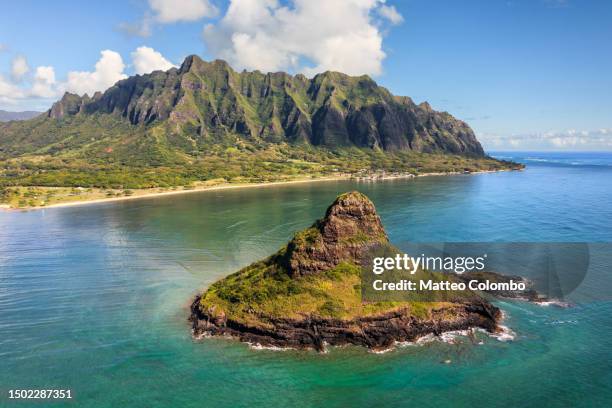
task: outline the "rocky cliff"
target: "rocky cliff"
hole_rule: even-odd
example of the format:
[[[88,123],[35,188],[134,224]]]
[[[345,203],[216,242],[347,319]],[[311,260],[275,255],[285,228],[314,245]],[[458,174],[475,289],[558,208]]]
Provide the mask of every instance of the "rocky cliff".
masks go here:
[[[491,332],[496,331],[501,312],[476,293],[456,301],[433,302],[361,302],[360,258],[371,248],[389,243],[373,203],[361,193],[353,192],[340,195],[328,209],[324,218],[314,223],[312,227],[297,233],[287,246],[265,260],[257,262],[214,284],[193,302],[191,317],[194,335],[229,335],[247,342],[271,346],[323,349],[325,344],[335,345],[354,344],[376,349],[390,347],[395,341],[411,341],[425,335],[479,327]]]
[[[296,277],[320,272],[334,268],[342,262],[349,262],[358,265],[363,254],[368,248],[388,242],[386,233],[372,203],[362,195],[357,193],[349,193],[339,196],[328,209],[324,218],[317,222],[310,228],[297,234],[288,244],[283,257],[280,261],[292,277]]]
[[[115,115],[135,126],[165,123],[165,130],[192,144],[220,142],[234,136],[253,142],[273,142],[304,143],[316,146],[335,147],[353,146],[386,150],[409,150],[419,152],[439,152],[483,156],[483,149],[469,126],[447,113],[434,111],[427,103],[415,104],[410,98],[394,96],[367,76],[353,77],[337,72],[324,72],[310,79],[302,75],[292,76],[286,73],[236,72],[224,61],[205,62],[196,56],[188,56],[180,67],[144,75],[137,75],[118,82],[104,93],[97,93],[91,97],[67,94],[47,112],[47,118],[56,120],[72,116],[84,116],[100,114]]]

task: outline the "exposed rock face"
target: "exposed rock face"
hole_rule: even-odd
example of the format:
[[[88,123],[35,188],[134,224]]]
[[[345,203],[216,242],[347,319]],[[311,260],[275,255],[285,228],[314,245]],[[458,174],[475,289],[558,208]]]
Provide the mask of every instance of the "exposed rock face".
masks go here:
[[[190,317],[194,335],[228,335],[247,342],[270,346],[324,349],[325,344],[333,345],[354,344],[376,349],[387,348],[397,341],[411,341],[428,334],[438,335],[447,331],[468,329],[478,327],[494,333],[501,318],[501,311],[478,295],[463,297],[456,301],[432,302],[428,306],[407,302],[402,305],[383,303],[364,303],[361,299],[359,271],[358,265],[362,256],[370,247],[388,244],[388,239],[374,206],[366,196],[356,191],[340,195],[327,210],[325,217],[304,231],[297,233],[287,246],[271,257],[256,263],[214,284],[193,302]]]
[[[373,204],[366,196],[358,192],[352,192],[340,195],[328,209],[325,217],[303,233],[299,234],[289,242],[283,262],[292,276],[300,276],[327,270],[334,267],[343,261],[349,261],[358,265],[362,256],[370,247],[388,242],[388,238]]]
[[[192,313],[191,318],[194,335],[228,335],[239,339],[244,342],[266,346],[286,347],[302,349],[309,347],[323,352],[325,345],[337,346],[349,344],[363,346],[376,350],[389,348],[396,342],[414,341],[428,334],[440,335],[445,332],[460,330],[466,330],[478,327],[493,333],[497,330],[497,322],[501,317],[501,310],[485,302],[470,304],[460,304],[435,310],[430,319],[419,319],[412,316],[409,308],[379,315],[348,320],[330,319],[314,317],[297,320],[293,319],[274,319],[270,321],[272,328],[255,327],[231,320],[224,316],[212,317],[199,308],[200,297],[196,297],[191,307]]]
[[[60,101],[53,104],[51,108],[47,113],[48,117],[52,118],[57,119],[67,116],[75,115],[81,112],[85,104],[89,102],[89,99],[86,94],[84,97],[80,97],[79,95],[66,92]]]
[[[77,115],[108,114],[120,116],[134,125],[145,125],[162,122],[170,124],[169,130],[185,138],[219,140],[233,134],[254,141],[279,142],[296,142],[329,147],[353,146],[391,150],[411,150],[419,152],[443,152],[481,156],[485,153],[468,125],[444,112],[436,112],[426,103],[417,105],[409,97],[397,97],[378,85],[368,76],[353,77],[337,72],[324,72],[310,79],[300,75],[292,76],[285,73],[236,72],[224,61],[205,62],[196,56],[188,56],[180,67],[144,75],[137,75],[118,82],[104,93],[98,93],[92,97],[67,94],[48,111],[47,116],[54,119]]]

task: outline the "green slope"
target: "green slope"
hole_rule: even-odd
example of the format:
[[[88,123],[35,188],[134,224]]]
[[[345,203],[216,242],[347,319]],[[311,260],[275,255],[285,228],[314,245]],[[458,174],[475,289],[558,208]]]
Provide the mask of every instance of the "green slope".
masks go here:
[[[286,73],[236,72],[225,61],[206,62],[195,56],[189,56],[179,68],[139,75],[120,81],[103,93],[81,96],[68,93],[47,112],[33,119],[0,123],[0,185],[82,186],[139,188],[184,184],[220,177],[228,181],[264,181],[299,175],[321,176],[341,172],[354,174],[382,170],[401,172],[488,170],[513,166],[487,158],[469,126],[448,114],[434,111],[425,103],[417,106],[408,97],[396,97],[366,76],[352,77],[336,72],[326,72],[309,79],[301,75],[292,76]]]

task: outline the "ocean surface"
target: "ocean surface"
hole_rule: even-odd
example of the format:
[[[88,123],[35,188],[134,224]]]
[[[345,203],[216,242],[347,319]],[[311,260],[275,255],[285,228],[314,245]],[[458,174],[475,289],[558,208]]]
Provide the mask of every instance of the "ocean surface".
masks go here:
[[[325,354],[300,351],[260,350],[226,339],[193,340],[187,320],[191,297],[216,280],[278,249],[298,230],[312,224],[339,193],[356,189],[368,195],[375,203],[392,241],[442,242],[447,241],[505,241],[612,242],[612,153],[493,153],[528,164],[525,171],[368,182],[332,181],[251,189],[217,191],[24,212],[0,212],[0,406],[157,407],[321,407],[464,407],[593,407],[610,406],[612,399],[612,301],[612,266],[594,260],[595,269],[578,290],[587,298],[568,308],[535,305],[517,301],[498,302],[514,335],[501,340],[480,334],[478,345],[461,336],[402,346],[380,355],[355,347],[336,348]],[[9,402],[8,389],[21,389],[72,389],[72,402]]]

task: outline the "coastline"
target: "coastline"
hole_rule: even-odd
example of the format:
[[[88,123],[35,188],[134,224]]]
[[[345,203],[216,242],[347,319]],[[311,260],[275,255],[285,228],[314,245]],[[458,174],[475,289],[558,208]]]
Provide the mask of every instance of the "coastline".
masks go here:
[[[326,177],[311,179],[301,179],[282,181],[255,183],[244,183],[230,184],[230,183],[208,186],[196,187],[192,189],[187,189],[171,191],[165,191],[147,192],[130,196],[115,197],[87,200],[82,200],[53,204],[45,206],[14,208],[4,205],[0,205],[0,210],[11,211],[24,211],[41,210],[51,208],[56,208],[78,206],[123,201],[166,196],[177,195],[207,191],[214,191],[236,189],[262,187],[290,184],[296,184],[314,182],[348,180],[350,176],[336,176],[332,177]]]
[[[488,170],[476,171],[467,173],[463,172],[436,172],[424,173],[416,175],[410,174],[383,175],[358,177],[354,175],[346,174],[314,178],[302,178],[290,180],[254,183],[235,183],[237,184],[226,183],[209,186],[200,186],[189,189],[170,191],[162,191],[140,192],[134,195],[117,197],[99,198],[88,200],[78,200],[52,204],[44,206],[21,207],[17,208],[11,207],[7,204],[0,204],[0,211],[29,211],[46,209],[79,206],[123,201],[176,195],[199,192],[262,187],[319,182],[348,180],[365,181],[369,182],[399,179],[406,179],[422,177],[464,175],[504,172],[505,171],[517,171],[514,169],[502,169],[498,170]]]
[[[442,338],[443,334],[481,330],[492,336],[507,336],[506,327],[499,324],[503,318],[503,312],[497,307],[487,302],[454,305],[433,309],[429,318],[415,318],[411,313],[409,307],[370,316],[364,316],[346,320],[335,318],[310,316],[304,319],[282,318],[268,318],[268,326],[251,325],[222,316],[214,316],[200,308],[200,296],[196,296],[191,306],[191,313],[189,319],[192,325],[192,337],[196,340],[209,337],[222,337],[261,347],[284,349],[307,350],[312,349],[318,352],[326,352],[328,347],[361,346],[375,353],[384,352],[394,348],[399,343],[416,343],[421,339],[430,336]]]

